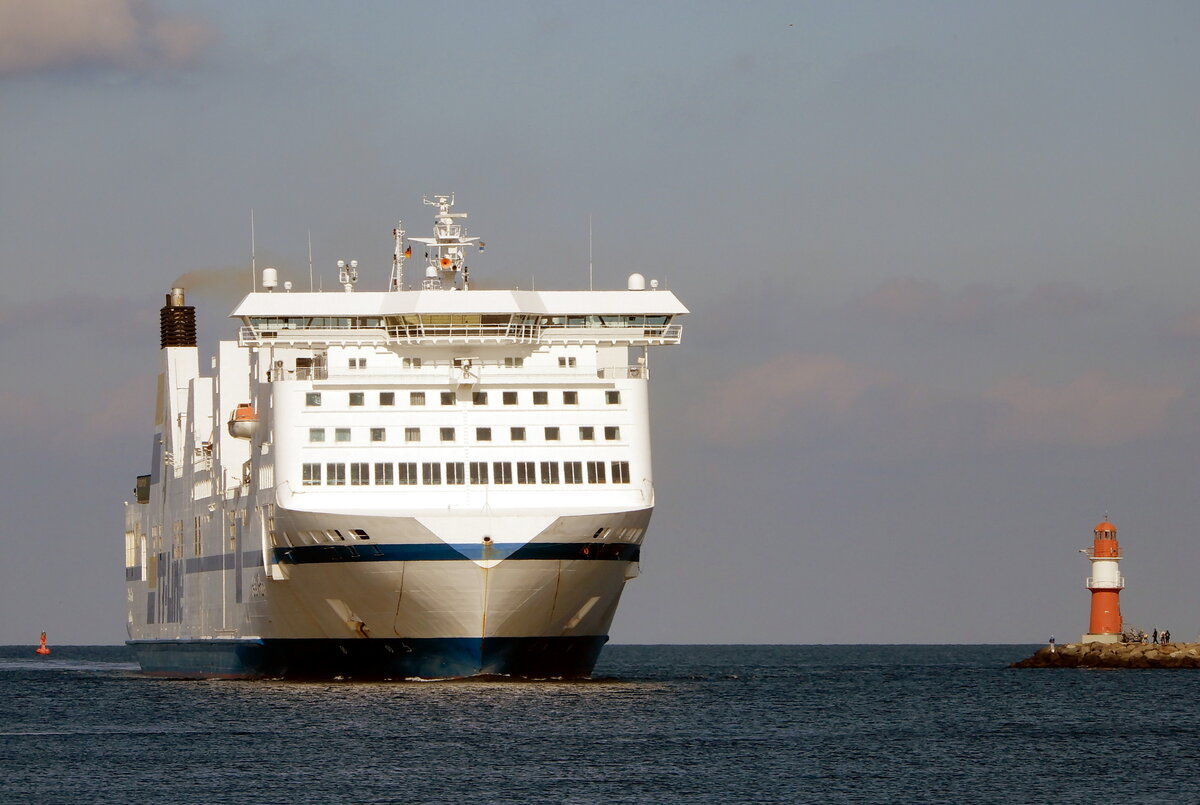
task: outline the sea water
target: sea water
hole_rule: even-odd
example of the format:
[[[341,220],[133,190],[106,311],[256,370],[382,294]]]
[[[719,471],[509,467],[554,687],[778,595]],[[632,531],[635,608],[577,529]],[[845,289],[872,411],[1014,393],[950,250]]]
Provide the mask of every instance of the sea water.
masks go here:
[[[140,676],[124,647],[58,647],[50,657],[37,657],[30,646],[0,648],[0,802],[6,803],[622,803],[772,803],[1151,802],[1192,800],[1200,746],[1200,673],[1184,671],[1010,670],[1006,663],[1030,655],[1033,646],[615,646],[605,648],[594,680],[585,682],[419,681],[389,683],[168,680]]]

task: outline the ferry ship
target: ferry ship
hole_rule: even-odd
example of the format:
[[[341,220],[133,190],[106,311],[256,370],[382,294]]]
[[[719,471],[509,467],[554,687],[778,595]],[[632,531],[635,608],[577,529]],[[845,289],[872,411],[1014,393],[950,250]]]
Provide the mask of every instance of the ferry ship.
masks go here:
[[[433,237],[407,239],[402,225],[393,232],[394,254],[386,291],[359,291],[357,262],[338,261],[338,290],[297,292],[270,267],[229,317],[237,321],[237,339],[219,342],[209,374],[201,374],[194,307],[185,304],[185,288],[172,288],[160,313],[161,344],[152,460],[124,509],[129,642],[144,672],[157,675],[247,678],[435,678],[493,675],[545,678],[589,676],[598,658],[625,584],[638,575],[641,548],[654,505],[648,410],[649,347],[680,343],[683,306],[674,294],[635,272],[624,290],[553,291],[472,289],[467,257],[485,244],[468,236],[451,194],[423,199],[435,208]],[[414,246],[426,255],[419,287],[408,287],[403,271]]]

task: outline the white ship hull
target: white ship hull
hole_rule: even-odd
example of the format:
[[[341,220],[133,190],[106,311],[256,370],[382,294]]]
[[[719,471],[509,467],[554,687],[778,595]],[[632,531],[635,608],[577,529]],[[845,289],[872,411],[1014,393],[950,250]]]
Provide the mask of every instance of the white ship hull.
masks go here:
[[[175,289],[162,312],[162,358],[151,474],[139,478],[137,500],[126,504],[125,528],[129,642],[146,672],[167,675],[241,677],[439,677],[493,674],[571,678],[591,674],[626,583],[637,576],[641,547],[654,503],[650,466],[646,346],[679,341],[671,316],[685,311],[669,292],[493,292],[437,289],[407,292],[400,281],[392,293],[250,294],[233,315],[243,321],[238,341],[220,343],[212,377],[200,375],[192,312]],[[457,236],[434,243],[433,257],[454,272],[464,240]],[[629,366],[627,350],[641,347],[639,362]]]

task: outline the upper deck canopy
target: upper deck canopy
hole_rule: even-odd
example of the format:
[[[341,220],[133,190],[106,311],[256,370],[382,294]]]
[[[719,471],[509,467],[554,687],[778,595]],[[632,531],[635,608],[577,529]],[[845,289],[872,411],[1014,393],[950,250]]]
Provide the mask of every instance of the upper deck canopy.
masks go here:
[[[689,312],[671,291],[663,290],[628,291],[421,290],[398,292],[320,292],[250,293],[242,300],[231,314],[230,318],[319,316],[332,317],[375,317],[411,314],[529,314],[549,316],[584,315],[677,315]]]

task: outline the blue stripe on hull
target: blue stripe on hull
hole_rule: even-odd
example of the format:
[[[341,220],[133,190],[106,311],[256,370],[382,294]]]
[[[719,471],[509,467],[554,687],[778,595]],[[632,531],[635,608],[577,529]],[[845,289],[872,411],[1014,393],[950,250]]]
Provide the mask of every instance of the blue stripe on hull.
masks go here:
[[[608,636],[575,637],[523,637],[334,640],[330,639],[200,640],[128,640],[144,673],[166,676],[187,677],[317,679],[339,677],[357,679],[400,679],[410,677],[436,678],[499,675],[534,678],[585,677],[591,673]]]
[[[640,546],[632,543],[537,543],[484,545],[480,543],[464,544],[428,543],[414,544],[359,543],[354,545],[315,545],[273,549],[276,561],[286,564],[299,564],[356,561],[443,561],[480,560],[583,560],[636,561],[640,560]]]

